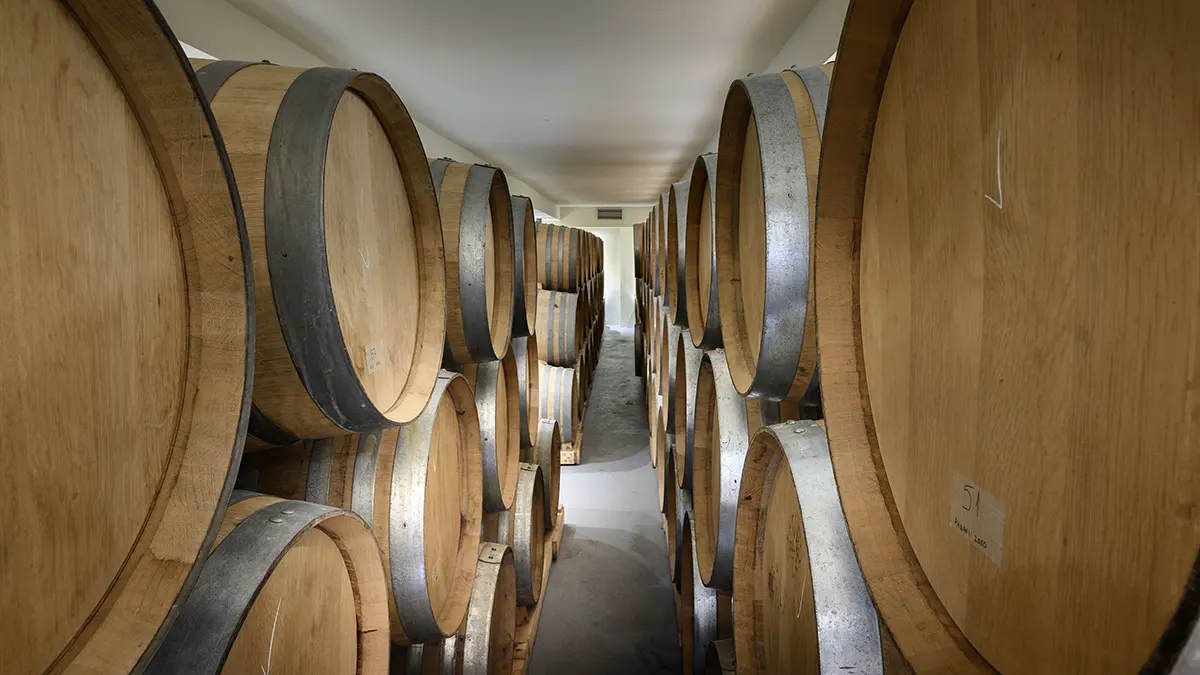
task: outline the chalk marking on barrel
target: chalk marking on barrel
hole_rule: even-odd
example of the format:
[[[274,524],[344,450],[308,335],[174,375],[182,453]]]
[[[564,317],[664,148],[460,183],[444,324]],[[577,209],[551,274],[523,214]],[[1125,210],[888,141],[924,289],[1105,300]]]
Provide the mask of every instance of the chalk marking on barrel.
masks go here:
[[[998,129],[997,135],[996,148],[996,179],[999,195],[999,202],[990,196],[984,193],[985,198],[998,208],[1002,210],[1004,201],[1003,196],[1003,190],[1001,176],[1001,133]]]
[[[803,610],[805,595],[808,589],[809,576],[805,576],[803,579],[803,584],[801,588],[800,601],[797,606],[796,619],[799,619]]]
[[[270,670],[273,651],[273,644],[280,610],[282,601],[282,595],[277,603],[277,607],[274,618],[270,637],[267,662],[265,667],[260,666],[260,670],[262,670],[263,675],[270,675]]]

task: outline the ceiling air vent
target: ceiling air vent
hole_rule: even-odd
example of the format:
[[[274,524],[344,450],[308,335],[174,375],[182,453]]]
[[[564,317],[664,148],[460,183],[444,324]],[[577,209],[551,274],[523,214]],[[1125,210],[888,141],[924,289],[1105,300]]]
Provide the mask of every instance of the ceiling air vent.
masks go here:
[[[598,220],[623,220],[623,210],[620,208],[598,208],[596,212]]]

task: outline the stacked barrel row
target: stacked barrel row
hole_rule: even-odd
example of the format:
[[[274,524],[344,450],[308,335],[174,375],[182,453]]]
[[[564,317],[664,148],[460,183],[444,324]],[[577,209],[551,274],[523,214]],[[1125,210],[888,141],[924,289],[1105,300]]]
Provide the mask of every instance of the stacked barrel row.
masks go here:
[[[6,527],[0,528],[0,594],[11,618],[0,643],[4,672],[187,673],[250,672],[388,673],[394,646],[457,643],[460,672],[506,672],[513,667],[515,622],[539,602],[558,520],[559,425],[538,412],[535,335],[537,282],[532,203],[510,193],[498,168],[427,159],[412,119],[388,83],[375,74],[331,68],[297,69],[264,63],[184,61],[174,36],[152,4],[127,0],[31,1],[0,6],[0,27],[39,40],[4,39],[0,53],[32,78],[14,83],[16,104],[0,110],[5,265],[3,395],[0,406]],[[37,87],[68,68],[75,87]],[[503,525],[485,533],[485,513]]]
[[[580,229],[539,222],[537,226],[537,278],[538,282],[536,320],[539,337],[538,352],[543,413],[559,422],[564,444],[563,463],[579,464],[582,426],[602,342],[605,323],[603,243],[596,235]]]
[[[504,173],[495,167],[419,157],[407,169],[429,182],[425,197],[434,209],[428,221],[411,221],[433,225],[444,254],[444,306],[444,329],[435,341],[401,345],[364,343],[362,367],[353,373],[360,389],[405,378],[395,356],[411,350],[433,355],[435,379],[431,394],[415,418],[395,423],[366,420],[300,435],[289,445],[261,435],[240,468],[239,487],[301,503],[320,504],[353,513],[369,526],[385,574],[382,600],[392,645],[408,648],[394,652],[397,667],[437,658],[466,672],[507,672],[513,668],[518,606],[532,608],[541,598],[547,549],[558,515],[559,436],[556,421],[542,418],[536,367],[536,240],[533,207],[529,198],[510,195]],[[430,257],[380,243],[380,236],[353,244],[354,256],[342,267],[361,275],[363,288],[390,288],[371,278],[379,269],[402,269]],[[426,311],[371,304],[357,325],[386,336],[404,336],[403,326],[420,322]],[[200,65],[196,75],[204,85],[214,70],[228,79],[212,97],[218,124],[226,124],[221,92],[238,84],[238,73],[276,66],[219,62]],[[376,182],[399,145],[384,144],[369,170]],[[333,220],[326,197],[326,240],[347,236],[336,232],[363,222]],[[355,380],[349,374],[329,396],[331,410],[359,412],[338,398]],[[400,278],[387,294],[392,299],[415,301],[420,293],[395,293],[394,288],[419,288]],[[335,124],[346,103],[332,105]],[[395,229],[397,220],[381,222],[381,230]],[[501,520],[505,527],[485,528],[485,523]],[[237,111],[230,110],[231,124],[240,123]],[[420,376],[420,370],[408,369],[408,379]],[[421,151],[416,137],[410,149]]]
[[[760,429],[784,423],[809,425],[821,415],[819,394],[802,387],[773,399],[759,397],[734,386],[719,321],[715,232],[718,168],[715,154],[698,157],[688,181],[673,183],[650,213],[647,223],[635,226],[635,273],[638,277],[635,370],[645,377],[646,411],[650,429],[650,461],[656,471],[671,573],[675,587],[678,629],[685,673],[705,672],[711,650],[714,663],[733,667],[735,632],[762,629],[735,610],[792,601],[790,597],[751,596],[735,602],[734,571],[735,529],[740,497],[738,488],[751,440]],[[743,659],[744,672],[767,673],[795,672],[800,647],[790,646],[791,651],[761,668]],[[793,581],[773,580],[773,590]],[[702,273],[707,282],[702,288],[698,280]],[[701,322],[693,333],[693,317]]]
[[[716,155],[698,157],[688,180],[670,186],[637,234],[638,313],[636,371],[646,376],[647,404],[679,611],[685,673],[1024,673],[1193,672],[1196,662],[1200,521],[1192,366],[1200,337],[1192,327],[1200,291],[1199,166],[1200,78],[1192,69],[1158,69],[1151,79],[1128,63],[1197,61],[1200,9],[1181,0],[1041,7],[972,2],[867,0],[850,6],[835,66],[800,68],[737,79],[727,92]]]

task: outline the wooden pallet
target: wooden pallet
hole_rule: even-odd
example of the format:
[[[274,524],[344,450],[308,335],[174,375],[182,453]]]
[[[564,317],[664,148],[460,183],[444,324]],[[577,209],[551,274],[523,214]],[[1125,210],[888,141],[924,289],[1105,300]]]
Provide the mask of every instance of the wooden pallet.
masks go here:
[[[560,505],[558,510],[556,524],[550,533],[546,536],[545,544],[542,596],[532,608],[518,607],[516,637],[514,643],[513,675],[522,675],[526,673],[533,648],[549,581],[551,564],[557,557],[563,533],[565,508]]]
[[[572,436],[574,441],[560,444],[560,461],[562,465],[577,465],[581,463],[583,439],[584,420],[590,403],[590,399],[584,403],[581,416]]]

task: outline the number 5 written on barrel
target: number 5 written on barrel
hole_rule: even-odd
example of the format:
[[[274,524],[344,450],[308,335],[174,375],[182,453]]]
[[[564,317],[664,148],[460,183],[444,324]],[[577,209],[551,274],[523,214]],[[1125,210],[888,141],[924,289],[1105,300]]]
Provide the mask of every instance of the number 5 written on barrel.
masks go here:
[[[964,485],[962,489],[964,494],[964,502],[960,503],[960,507],[965,511],[969,512],[973,511],[978,515],[979,509],[980,492],[974,486],[968,485]]]

